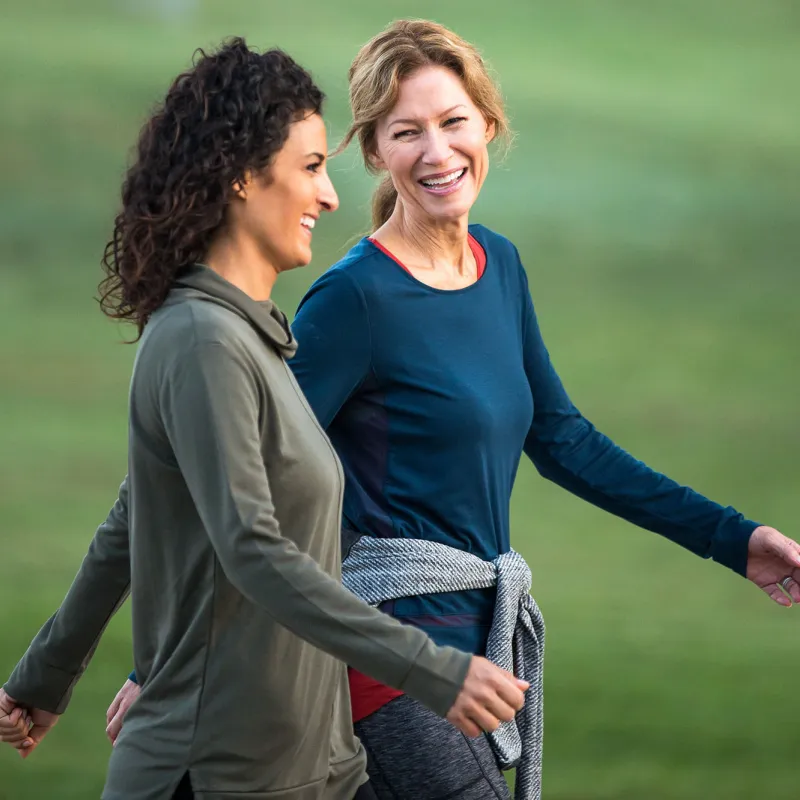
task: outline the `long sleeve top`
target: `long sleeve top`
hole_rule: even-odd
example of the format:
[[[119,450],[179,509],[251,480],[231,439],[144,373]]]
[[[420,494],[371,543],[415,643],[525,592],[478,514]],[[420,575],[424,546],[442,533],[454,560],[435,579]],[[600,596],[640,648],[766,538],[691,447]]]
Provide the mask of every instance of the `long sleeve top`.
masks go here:
[[[292,326],[300,348],[289,363],[310,404],[334,444],[346,472],[343,525],[363,536],[429,538],[491,560],[511,547],[509,516],[511,491],[523,452],[546,478],[599,507],[743,574],[746,566],[748,539],[758,524],[649,468],[596,429],[573,404],[560,380],[543,341],[525,271],[515,246],[507,239],[477,224],[469,232],[486,253],[485,270],[478,281],[461,290],[438,290],[419,281],[368,238],[363,240],[316,281],[301,303]],[[493,615],[494,589],[407,597],[382,605],[383,610],[427,632],[437,641],[482,654]]]
[[[403,625],[363,603],[341,585],[340,527],[343,485],[341,464],[285,363],[296,347],[284,315],[271,302],[257,303],[209,269],[199,266],[186,271],[148,324],[137,354],[130,391],[129,473],[107,522],[99,529],[78,576],[58,612],[45,624],[7,683],[7,692],[22,704],[61,713],[109,618],[131,590],[135,667],[143,687],[113,751],[103,799],[169,799],[187,769],[196,793],[210,800],[236,796],[277,800],[350,800],[365,777],[365,754],[352,732],[345,661],[410,694],[444,716],[459,693],[471,659],[468,654],[434,644],[421,630]]]

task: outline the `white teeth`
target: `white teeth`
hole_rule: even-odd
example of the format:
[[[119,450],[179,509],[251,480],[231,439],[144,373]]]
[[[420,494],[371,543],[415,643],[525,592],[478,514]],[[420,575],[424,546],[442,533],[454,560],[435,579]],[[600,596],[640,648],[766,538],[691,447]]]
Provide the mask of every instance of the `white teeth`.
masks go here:
[[[466,168],[461,168],[438,178],[422,179],[421,183],[426,186],[433,187],[439,187],[448,185],[453,183],[460,179],[466,171]]]
[[[315,226],[316,220],[312,217],[306,216],[304,215],[301,219],[300,224],[312,230]]]

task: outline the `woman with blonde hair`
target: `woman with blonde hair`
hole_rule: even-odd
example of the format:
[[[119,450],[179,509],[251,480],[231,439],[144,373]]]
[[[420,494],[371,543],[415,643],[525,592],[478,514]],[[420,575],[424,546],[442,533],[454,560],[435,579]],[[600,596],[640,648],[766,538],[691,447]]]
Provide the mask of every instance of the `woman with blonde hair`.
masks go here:
[[[800,547],[774,529],[761,526],[650,469],[596,430],[573,405],[556,373],[542,339],[525,272],[514,244],[499,234],[469,222],[469,213],[488,174],[490,141],[509,137],[501,95],[476,48],[440,24],[418,20],[396,22],[361,48],[348,74],[353,122],[343,144],[357,138],[368,171],[385,175],[373,201],[372,231],[310,288],[292,325],[300,346],[291,366],[321,423],[325,426],[346,470],[344,583],[400,620],[425,630],[434,640],[495,658],[532,681],[516,732],[505,725],[495,734],[470,739],[438,719],[416,701],[351,669],[350,684],[356,731],[368,752],[368,769],[378,796],[395,800],[476,800],[509,796],[499,767],[517,766],[517,797],[540,796],[542,623],[527,593],[531,577],[510,545],[509,511],[512,486],[523,451],[543,476],[596,505],[749,577],[779,604],[789,603],[777,584],[781,582],[800,601]]]
[[[779,584],[800,602],[800,547],[774,529],[757,524],[648,468],[595,429],[570,401],[545,349],[523,265],[512,242],[468,218],[489,170],[488,143],[508,137],[508,125],[499,91],[476,48],[439,24],[421,20],[396,22],[363,46],[349,71],[353,123],[342,146],[357,138],[368,170],[385,175],[374,198],[372,232],[318,279],[302,302],[292,326],[300,347],[290,366],[343,463],[346,477],[343,517],[344,581],[353,591],[402,622],[426,631],[436,642],[487,655],[531,682],[525,707],[514,724],[485,737],[476,727],[465,736],[408,696],[350,668],[349,675],[355,730],[367,750],[370,779],[379,797],[388,800],[480,800],[510,797],[501,769],[517,766],[516,797],[540,798],[541,760],[543,623],[529,593],[531,573],[511,547],[509,513],[511,490],[523,452],[545,477],[591,503],[748,577],[781,605],[789,604]]]

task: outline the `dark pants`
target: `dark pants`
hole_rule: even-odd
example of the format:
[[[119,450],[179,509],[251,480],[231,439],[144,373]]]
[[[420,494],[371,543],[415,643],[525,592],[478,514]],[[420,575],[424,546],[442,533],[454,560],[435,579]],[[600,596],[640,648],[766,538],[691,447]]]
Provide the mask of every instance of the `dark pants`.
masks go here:
[[[173,800],[193,800],[194,797],[188,771],[182,779],[173,796]],[[378,800],[370,784],[366,783],[360,787],[356,795],[352,800]]]
[[[371,781],[362,785],[357,792],[353,800],[377,800],[377,796],[372,786]]]
[[[184,775],[173,796],[173,800],[193,800],[194,796],[192,789],[189,773],[187,771]]]
[[[511,800],[511,793],[498,766],[487,737],[468,738],[452,725],[406,695],[395,699],[368,717],[355,724],[355,730],[368,755],[368,772],[377,800],[488,800]]]

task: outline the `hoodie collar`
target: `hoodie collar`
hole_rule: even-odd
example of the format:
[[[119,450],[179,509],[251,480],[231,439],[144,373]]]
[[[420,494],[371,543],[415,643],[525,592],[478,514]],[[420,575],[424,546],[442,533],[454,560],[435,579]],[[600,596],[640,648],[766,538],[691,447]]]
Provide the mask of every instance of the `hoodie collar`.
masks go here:
[[[224,307],[248,321],[267,342],[277,349],[282,356],[287,359],[294,355],[297,349],[297,344],[286,317],[271,300],[263,301],[256,301],[207,266],[196,263],[180,272],[167,299],[167,304],[193,299],[209,302]]]

